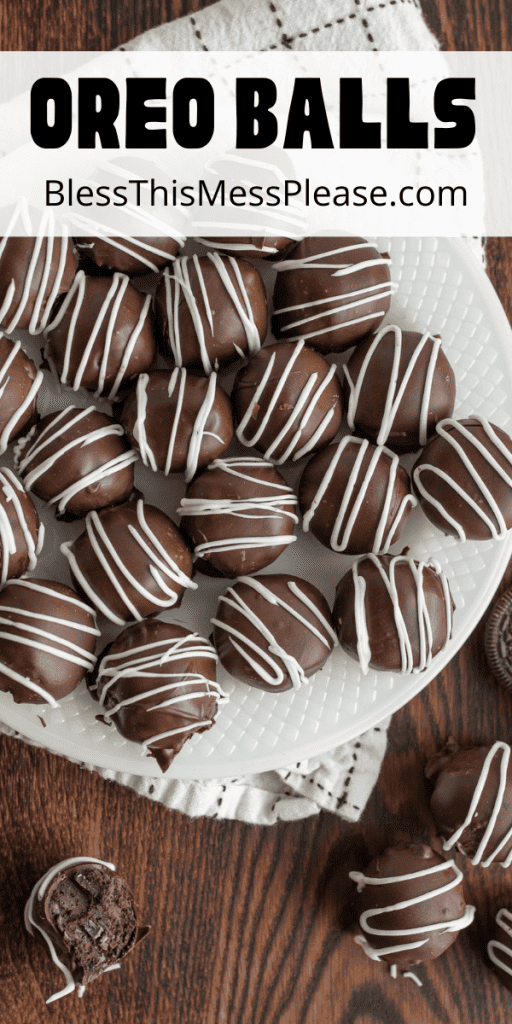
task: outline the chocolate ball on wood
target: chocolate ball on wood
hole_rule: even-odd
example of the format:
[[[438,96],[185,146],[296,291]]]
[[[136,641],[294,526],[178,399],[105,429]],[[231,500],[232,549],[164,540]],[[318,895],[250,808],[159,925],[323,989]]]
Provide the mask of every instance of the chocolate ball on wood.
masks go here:
[[[333,611],[334,622],[340,644],[345,651],[360,664],[363,674],[367,674],[370,667],[378,670],[404,674],[421,672],[429,668],[433,658],[443,650],[451,637],[453,604],[447,579],[438,564],[417,561],[406,555],[378,555],[370,554],[358,559],[340,581],[337,588]]]
[[[486,950],[492,968],[500,981],[512,992],[512,911],[506,907],[502,907],[497,913],[494,920],[494,927],[491,937],[487,943]]]
[[[234,430],[231,402],[217,381],[215,372],[207,378],[177,367],[173,371],[154,370],[147,374],[141,374],[135,387],[126,398],[118,415],[130,442],[140,452],[143,463],[155,471],[161,470],[165,474],[183,472],[188,483],[199,469],[201,469],[224,453],[232,440]]]
[[[37,369],[33,361],[24,352],[19,341],[13,341],[7,338],[0,332],[0,455],[5,452],[9,443],[20,435],[22,431],[34,423],[37,417],[36,406],[37,393],[43,381],[43,372]]]
[[[131,276],[135,276],[157,272],[173,260],[186,239],[177,231],[175,236],[165,237],[147,237],[113,236],[108,238],[85,236],[75,239],[75,246],[80,256],[85,262],[84,267],[90,260],[97,268],[109,271],[118,271]]]
[[[278,464],[297,460],[320,449],[332,440],[341,425],[342,415],[341,387],[334,365],[329,365],[324,358],[300,341],[295,344],[281,343],[265,347],[240,370],[235,380],[232,396],[238,420],[237,438],[245,447],[254,447],[268,459]]]
[[[178,367],[184,366],[209,374],[259,350],[267,332],[268,318],[265,288],[258,270],[246,261],[234,256],[222,256],[217,253],[209,253],[204,256],[180,257],[171,267],[164,270],[155,295],[155,307],[157,323],[162,342],[162,352]]]
[[[8,581],[0,594],[0,618],[2,642],[0,648],[0,690],[12,693],[15,703],[50,704],[56,707],[59,700],[74,690],[87,673],[91,672],[96,660],[94,654],[96,639],[101,633],[96,629],[94,611],[69,586],[44,579],[19,579]]]
[[[25,572],[34,570],[44,542],[44,526],[40,522],[36,508],[20,482],[9,468],[5,467],[0,470],[0,587],[10,579],[23,576]]]
[[[91,692],[100,703],[103,718],[109,725],[112,721],[124,737],[143,745],[144,751],[156,760],[162,771],[166,770],[187,741],[195,734],[205,732],[213,725],[219,703],[226,701],[226,695],[216,680],[217,655],[210,643],[192,630],[172,623],[149,619],[128,627],[100,654],[96,671],[90,681]]]
[[[273,302],[272,331],[278,339],[293,341],[303,339],[310,346],[323,353],[343,351],[353,346],[368,333],[378,328],[389,308],[393,287],[390,282],[389,257],[378,252],[372,244],[359,237],[312,237],[301,240],[288,259],[276,264],[277,274]]]
[[[52,960],[64,975],[65,987],[46,1000],[47,1005],[75,991],[81,997],[87,985],[96,978],[118,966],[121,960],[145,937],[150,928],[138,925],[138,911],[128,885],[116,872],[113,864],[89,857],[68,858],[50,868],[34,886],[25,907],[25,926],[31,935],[38,936],[47,947]]]
[[[77,390],[81,385],[98,396],[114,401],[122,385],[150,367],[156,355],[156,346],[151,309],[151,297],[136,290],[126,275],[117,273],[111,278],[86,276],[79,270],[72,287],[60,304],[45,332],[47,342],[44,352],[45,358],[58,375],[61,382]]]
[[[299,502],[303,517],[303,531],[310,531],[326,547],[336,552],[347,554],[386,553],[402,533],[411,510],[418,502],[410,492],[409,478],[405,469],[399,465],[397,456],[384,447],[372,445],[366,440],[346,435],[338,444],[332,444],[314,456],[308,463],[302,475],[299,486]]]
[[[123,427],[107,415],[91,407],[81,410],[69,405],[63,410],[44,416],[16,446],[15,465],[26,487],[44,501],[54,505],[57,517],[84,517],[88,511],[123,502],[130,496],[134,486],[133,467],[139,456],[130,447],[124,435]]]
[[[435,435],[436,425],[444,418],[452,415],[455,399],[455,375],[441,347],[441,339],[427,332],[422,333],[403,331],[398,326],[386,326],[375,335],[361,342],[344,367],[344,394],[349,428],[366,437],[374,443],[383,444],[399,454],[414,451],[425,446],[431,437]]]
[[[324,665],[336,643],[329,606],[320,591],[308,581],[292,575],[278,574],[253,577],[242,576],[220,597],[216,617],[212,621],[214,626],[213,641],[222,665],[235,678],[255,687],[274,692],[297,689]]]
[[[272,563],[295,539],[294,528],[299,518],[294,514],[298,499],[272,464],[261,459],[241,456],[213,462],[190,484],[178,510],[181,520],[181,527],[193,546],[196,568],[207,573],[213,571],[229,578],[256,573]]]
[[[428,444],[415,463],[412,472],[412,482],[426,517],[440,530],[463,541],[467,539],[480,540],[502,538],[512,526],[512,439],[506,432],[477,414],[460,421],[453,419],[442,420],[437,427],[437,436]]]
[[[433,816],[444,840],[443,848],[447,850],[454,848],[471,858],[473,864],[480,864],[485,868],[494,863],[507,867],[512,863],[512,769],[510,745],[499,740],[491,745],[463,748],[451,737],[444,748],[427,763],[425,773],[435,786],[430,803]]]
[[[355,903],[361,934],[355,939],[370,959],[406,968],[435,959],[454,943],[460,930],[470,925],[474,918],[475,907],[466,905],[463,884],[463,875],[453,859],[448,860],[423,843],[404,843],[388,848],[373,860],[364,871],[350,871],[349,876],[357,885]]]
[[[79,590],[103,615],[119,625],[141,620],[167,608],[178,607],[186,587],[196,588],[196,584],[191,582],[192,557],[185,539],[170,518],[157,507],[146,504],[141,497],[134,497],[129,502],[88,514],[85,521],[85,531],[72,542],[66,542],[61,545],[61,551],[68,560],[72,577]]]

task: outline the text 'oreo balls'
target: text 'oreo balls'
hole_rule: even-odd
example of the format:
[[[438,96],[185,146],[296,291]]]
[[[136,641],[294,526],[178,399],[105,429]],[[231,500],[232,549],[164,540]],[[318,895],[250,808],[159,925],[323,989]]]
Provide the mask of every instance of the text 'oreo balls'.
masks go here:
[[[34,570],[44,542],[44,526],[40,522],[38,513],[30,497],[12,471],[5,467],[0,470],[0,587],[9,579],[23,576],[25,572]]]
[[[192,630],[154,618],[128,627],[106,648],[98,659],[97,670],[90,684],[91,691],[101,705],[104,722],[113,722],[124,737],[142,744],[145,751],[157,761],[164,772],[189,738],[212,727],[219,703],[228,699],[216,679],[217,655],[210,643]]]
[[[510,909],[502,907],[495,916],[495,925],[494,932],[486,947],[488,957],[495,972],[500,981],[512,992],[512,913]]]
[[[404,843],[386,849],[370,863],[364,872],[352,871],[348,875],[357,885],[356,906],[361,933],[355,940],[371,960],[382,961],[405,968],[435,959],[453,944],[460,930],[472,924],[476,908],[465,903],[462,873],[453,859],[448,860],[425,844],[417,843]]]
[[[217,375],[213,372],[209,378],[192,373],[183,368],[176,368],[172,371],[155,370],[147,374],[141,374],[135,387],[126,398],[118,417],[125,429],[130,443],[140,452],[143,463],[155,471],[161,470],[164,474],[183,472],[188,483],[197,471],[223,454],[232,440],[234,430],[231,403],[217,381]]]
[[[60,304],[45,332],[48,341],[43,354],[62,382],[76,390],[81,386],[99,396],[114,400],[123,384],[149,368],[156,354],[156,346],[151,309],[151,296],[143,294],[135,289],[127,276],[117,273],[112,277],[87,277],[79,270],[70,290]]]
[[[15,465],[26,487],[43,500],[56,506],[56,515],[84,516],[88,511],[122,502],[130,496],[134,485],[133,465],[139,456],[129,446],[122,427],[111,418],[92,407],[81,409],[69,406],[63,410],[43,417],[26,437],[17,442],[15,453]]]
[[[214,462],[191,483],[178,511],[181,518],[181,526],[193,546],[196,568],[207,573],[212,570],[216,573],[231,578],[241,575],[252,575],[272,563],[288,545],[296,540],[293,531],[298,519],[295,513],[298,499],[272,464],[261,459],[248,457],[236,457]]]
[[[512,864],[512,776],[511,749],[509,744],[498,740],[491,746],[461,748],[451,737],[444,748],[427,763],[425,774],[435,784],[430,803],[432,813],[443,838],[443,849],[448,850],[454,847],[470,858],[473,865],[480,864],[485,869],[495,862],[505,868]]]
[[[24,919],[26,928],[30,934],[39,936],[48,948],[52,961],[64,975],[66,986],[45,1001],[49,1004],[75,991],[81,997],[87,985],[96,978],[118,966],[120,962],[148,933],[149,929],[138,925],[138,913],[133,896],[125,881],[116,873],[114,865],[94,858],[81,856],[61,861],[46,872],[33,888],[25,907]]]
[[[463,541],[467,539],[481,540],[503,538],[512,526],[512,438],[501,428],[490,423],[483,417],[475,414],[468,419],[459,421],[452,419],[442,420],[437,427],[437,434],[420,455],[412,469],[412,482],[426,516],[438,529]]]
[[[267,458],[278,464],[296,460],[319,449],[331,441],[340,427],[342,418],[341,387],[334,365],[330,366],[322,356],[298,342],[297,344],[276,344],[264,348],[239,371],[235,380],[232,396],[238,420],[237,438],[245,447],[254,447]]]
[[[421,672],[428,668],[432,660],[446,645],[451,636],[453,604],[447,579],[438,564],[419,561],[405,555],[376,555],[370,554],[356,560],[351,568],[342,578],[337,588],[333,612],[334,622],[340,644],[345,651],[360,664],[363,674],[367,674],[370,667],[379,670],[404,674]]]
[[[144,502],[142,498],[135,498],[113,508],[90,512],[85,519],[85,531],[75,541],[62,543],[61,550],[68,560],[72,577],[78,588],[99,611],[113,622],[122,625],[132,621],[137,621],[170,607],[178,607],[185,589],[189,587],[196,589],[197,584],[191,582],[192,557],[188,547],[178,528],[161,510]]]
[[[403,331],[398,326],[386,326],[375,335],[361,342],[344,367],[344,396],[349,428],[366,437],[374,443],[385,445],[399,454],[415,451],[424,446],[435,433],[436,423],[452,414],[455,400],[455,376],[441,347],[441,339],[427,332],[422,333]]]
[[[235,678],[258,688],[275,692],[297,689],[324,665],[337,641],[332,626],[332,619],[328,603],[318,589],[306,580],[291,575],[278,574],[255,577],[241,577],[219,599],[217,617],[211,620],[214,626],[213,641],[222,665]]]
[[[205,256],[183,257],[175,261],[172,268],[164,270],[155,295],[155,308],[157,324],[162,341],[162,352],[178,367],[184,366],[208,374],[259,350],[267,332],[268,315],[265,288],[259,272],[247,261],[230,256],[209,253]]]
[[[287,259],[276,264],[277,274],[273,303],[272,331],[277,338],[290,341],[303,340],[318,351],[324,353],[345,351],[370,332],[378,328],[389,308],[393,287],[390,281],[389,257],[380,255],[372,244],[361,238],[312,237],[302,240]]]
[[[418,502],[410,492],[408,473],[398,462],[398,456],[384,447],[370,445],[369,441],[346,435],[338,444],[334,444],[313,456],[303,472],[299,486],[299,502],[303,517],[303,531],[310,531],[326,547],[336,552],[348,554],[386,553],[402,532],[411,510]]]
[[[38,226],[34,229],[26,202],[23,198],[16,207],[4,235],[0,240],[0,326],[10,333],[16,329],[27,329],[32,334],[39,334],[46,326],[53,306],[57,299],[71,287],[76,270],[76,261],[70,240],[64,230],[60,237],[56,237],[54,217],[52,211],[45,211]]]
[[[43,371],[37,370],[33,361],[24,352],[19,341],[13,341],[7,338],[0,332],[0,455],[5,452],[9,443],[18,436],[27,427],[34,423],[36,418],[36,400],[39,389],[43,381]]]
[[[74,690],[88,672],[92,672],[96,659],[94,655],[96,638],[101,634],[96,627],[94,613],[91,607],[80,600],[73,590],[63,584],[42,579],[21,579],[8,581],[0,594],[0,690],[12,693],[15,703],[48,704],[57,707],[58,700]]]

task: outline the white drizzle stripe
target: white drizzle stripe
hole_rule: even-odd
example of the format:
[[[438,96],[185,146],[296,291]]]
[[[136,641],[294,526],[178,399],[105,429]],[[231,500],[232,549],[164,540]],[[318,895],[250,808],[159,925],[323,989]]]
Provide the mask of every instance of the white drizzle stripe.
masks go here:
[[[213,724],[213,720],[208,719],[197,722],[195,722],[154,735],[144,741],[143,750],[145,751],[152,746],[161,740],[180,733],[193,730],[198,731]]]
[[[77,597],[61,593],[32,580],[26,579],[18,579],[13,585],[30,589],[46,594],[50,593],[61,601],[73,604],[81,608],[94,618],[94,609]],[[100,631],[89,627],[79,627],[89,630],[99,636],[101,635]],[[69,623],[72,621],[68,619],[67,622]]]
[[[393,334],[394,342],[393,358],[380,428],[376,441],[378,445],[383,445],[389,437],[400,404],[408,387],[417,362],[425,346],[430,343],[431,349],[421,399],[419,421],[418,425],[420,446],[424,446],[427,441],[428,413],[435,370],[442,341],[427,331],[420,336],[401,379],[399,373],[403,339],[402,329],[397,326],[389,325],[380,329],[376,334],[365,356],[356,380],[352,380],[349,368],[345,364],[343,369],[350,393],[347,411],[347,422],[351,430],[355,428],[359,400],[371,362],[381,343],[389,334]]]
[[[448,850],[458,843],[464,831],[472,821],[477,812],[479,802],[483,792],[494,756],[501,750],[500,774],[498,789],[491,814],[487,825],[471,863],[476,865],[482,862],[482,867],[486,868],[490,865],[501,851],[512,839],[512,826],[505,834],[493,851],[482,861],[483,856],[501,810],[507,786],[507,772],[510,759],[511,748],[506,742],[496,741],[487,754],[465,818],[461,825],[450,838],[443,841],[443,849]],[[501,863],[502,868],[509,867],[512,863],[512,849]]]
[[[390,284],[385,291],[382,287],[377,295],[373,294],[360,298],[361,291],[355,291],[350,294],[357,297],[352,302],[345,302],[332,308],[324,308],[311,315],[289,323],[281,331],[287,331],[301,327],[316,320],[342,313],[353,308],[359,308],[366,304],[392,295],[394,290]],[[283,308],[277,311],[281,314],[318,306],[329,302],[333,303],[340,300],[340,296],[336,295],[323,299],[315,300],[310,302]],[[360,322],[360,318],[348,319],[341,324],[335,325],[349,327],[354,323]],[[384,316],[384,309],[370,313],[366,318]],[[364,294],[368,291],[374,292],[376,288],[363,289]],[[332,326],[324,330],[333,330]],[[323,333],[323,329],[318,333]]]
[[[497,955],[497,951],[505,954],[505,958],[512,959],[512,947],[503,943],[496,939],[488,941],[487,947],[487,951],[489,958],[493,964],[512,977],[512,963],[502,959]],[[512,913],[505,908],[501,908],[496,915],[495,919],[496,923],[509,937],[512,936]]]
[[[342,438],[332,456],[331,460],[303,518],[303,531],[307,532],[327,489],[331,483],[342,455],[352,444],[359,448],[343,490],[340,494],[341,500],[331,534],[330,543],[332,550],[343,553],[349,545],[352,533],[366,498],[374,474],[381,459],[387,459],[388,464],[386,488],[383,499],[381,512],[375,535],[372,552],[376,554],[388,552],[393,536],[409,504],[414,507],[418,504],[417,500],[412,494],[406,495],[388,528],[386,536],[384,536],[399,465],[398,456],[383,446],[376,447],[373,452],[363,480],[356,495],[355,490],[357,481],[365,455],[370,446],[368,441],[352,436]],[[341,528],[351,502],[353,503],[340,539]]]
[[[1,468],[0,473],[0,488],[6,503],[0,503],[0,545],[2,560],[0,578],[0,586],[4,586],[8,578],[10,557],[15,555],[17,551],[13,529],[9,517],[7,509],[10,506],[22,532],[28,559],[27,571],[33,571],[37,563],[37,557],[41,550],[44,537],[44,527],[41,523],[35,538],[29,527],[18,492],[23,495],[23,487],[9,468]]]
[[[9,678],[41,696],[52,707],[59,707],[58,701],[47,691],[42,687],[35,683],[33,681],[17,672],[8,666],[0,662],[0,674],[6,675]]]
[[[426,932],[443,934],[447,932],[457,932],[471,924],[475,914],[475,906],[467,905],[464,913],[461,917],[451,921],[444,920],[428,925],[424,924],[411,928],[400,928],[391,929],[373,927],[369,922],[372,917],[407,909],[442,895],[459,885],[463,878],[463,874],[452,859],[419,871],[396,876],[374,878],[357,871],[349,871],[349,877],[357,883],[359,892],[367,885],[383,885],[400,884],[406,881],[422,877],[427,877],[451,868],[454,873],[453,879],[444,885],[422,894],[385,907],[370,908],[362,913],[359,920],[360,928],[369,935],[376,935],[400,938]],[[394,943],[386,947],[374,949],[364,934],[355,938],[369,958],[379,961],[383,956],[423,946],[429,941],[429,937],[415,941]]]
[[[52,269],[53,252],[56,241],[54,216],[52,211],[46,209],[43,213],[37,232],[37,236],[33,239],[34,244],[19,304],[13,312],[12,318],[8,324],[4,324],[5,329],[9,334],[14,330],[22,317],[29,301],[36,271],[41,265],[40,257],[44,260],[41,270],[41,276],[28,328],[30,335],[39,334],[45,327],[53,305],[61,286],[65,269],[68,249],[68,231],[66,226],[62,227],[58,265],[54,274],[50,293],[45,302],[45,292],[49,282]],[[18,218],[22,220],[25,230],[32,231],[26,199],[22,197],[17,206],[0,243],[0,261],[3,255],[10,237],[15,235],[15,226]],[[15,283],[13,279],[6,293],[0,312],[0,321],[3,322],[11,312],[10,308],[15,294]],[[44,301],[45,305],[39,324],[38,319]],[[41,257],[41,250],[45,241],[45,255]]]
[[[32,383],[24,399],[18,406],[13,414],[6,423],[0,435],[0,455],[6,451],[9,442],[18,422],[34,400],[43,381],[44,377],[42,370],[38,370]],[[11,351],[5,361],[0,367],[0,383],[3,383],[2,395],[8,385],[10,378],[7,374],[9,369],[21,347],[20,341],[11,342],[12,347]],[[4,336],[0,331],[0,338]]]
[[[94,667],[96,660],[95,656],[83,651],[84,657],[81,657],[77,654],[69,654],[52,645],[47,644],[5,631],[0,631],[0,637],[11,642],[46,652],[60,659],[77,665],[90,671]],[[54,639],[59,643],[77,651],[81,650],[78,646],[52,634],[41,630],[29,624],[21,624],[0,616],[0,624],[12,626],[26,632],[31,632],[37,635],[41,635],[50,639]]]
[[[371,651],[366,616],[365,601],[366,587],[362,587],[358,569],[360,562],[370,560],[376,566],[385,588],[391,600],[397,639],[400,651],[402,674],[423,672],[430,664],[433,656],[433,639],[432,628],[425,597],[423,573],[425,569],[433,570],[441,583],[446,614],[445,637],[441,650],[445,647],[451,635],[452,627],[452,605],[448,582],[439,565],[434,561],[427,563],[419,560],[417,564],[412,558],[402,555],[393,556],[386,567],[376,555],[371,553],[355,560],[351,569],[354,585],[354,610],[356,625],[358,654],[363,674],[367,675],[371,658]],[[396,567],[401,564],[408,565],[416,590],[417,622],[419,637],[418,665],[414,667],[414,655],[411,641],[402,612],[396,582]]]
[[[256,614],[233,587],[229,587],[225,594],[219,598],[219,602],[223,602],[245,617],[252,626],[259,631],[268,645],[267,652],[236,629],[228,624],[217,619],[211,619],[212,624],[227,632],[234,647],[265,682],[271,685],[278,686],[285,680],[285,674],[273,655],[280,659],[289,675],[293,688],[297,689],[307,681],[303,668],[294,656],[279,645],[272,631]],[[237,583],[245,584],[262,596],[272,605],[283,608],[286,612],[302,624],[330,650],[331,645],[313,623],[304,618],[297,610],[273,593],[256,578],[246,576],[238,578]],[[332,627],[310,599],[301,590],[294,581],[289,581],[287,585],[290,590],[313,614],[334,645],[338,642]],[[247,653],[247,647],[256,652],[269,666],[273,673],[273,677]],[[236,642],[241,641],[242,646]]]
[[[338,272],[343,270],[349,273],[361,267],[362,263],[342,264],[338,262],[329,263],[325,261],[330,257],[342,253],[375,248],[371,243],[362,240],[362,242],[340,247],[303,257],[284,260],[277,264],[276,270],[280,272],[291,270],[324,269],[332,269]],[[373,264],[390,265],[392,260],[381,256],[379,259],[365,262]],[[339,276],[335,274],[330,276]]]
[[[416,467],[413,474],[415,484],[422,497],[435,508],[456,533],[460,540],[466,540],[466,534],[460,521],[449,514],[440,501],[433,497],[423,483],[421,477],[424,472],[430,472],[449,484],[453,489],[471,508],[488,528],[492,539],[502,539],[508,531],[507,524],[499,505],[488,486],[457,438],[457,433],[467,441],[485,460],[491,469],[495,471],[508,486],[512,488],[512,473],[508,474],[491,452],[462,422],[448,418],[437,423],[436,431],[454,449],[464,468],[468,472],[481,496],[474,500],[457,481],[442,470],[426,462]],[[474,413],[470,418],[480,424],[491,443],[512,467],[512,454],[498,436],[492,424],[482,416]],[[495,518],[495,522],[486,512],[480,497],[484,497]]]
[[[33,914],[34,905],[37,900],[41,902],[49,886],[57,874],[76,864],[89,863],[100,864],[115,872],[115,866],[111,863],[102,861],[96,858],[84,857],[78,857],[65,860],[51,868],[35,885],[25,906],[24,917],[25,926],[30,935],[35,935],[34,928],[38,931],[46,943],[48,947],[52,961],[64,974],[66,985],[64,989],[56,993],[46,1000],[47,1005],[77,989],[79,996],[83,995],[84,987],[75,981],[69,968],[63,961],[59,959],[55,945],[52,939],[46,932],[35,920]],[[120,965],[113,965],[112,970]]]

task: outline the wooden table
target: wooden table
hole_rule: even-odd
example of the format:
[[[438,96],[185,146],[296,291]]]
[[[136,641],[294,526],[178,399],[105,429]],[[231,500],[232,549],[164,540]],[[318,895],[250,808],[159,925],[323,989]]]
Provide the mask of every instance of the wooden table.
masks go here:
[[[506,1024],[512,1016],[512,997],[497,982],[482,960],[482,944],[492,913],[512,891],[509,873],[466,867],[469,895],[478,908],[476,922],[441,959],[421,969],[424,985],[392,980],[383,966],[368,961],[354,943],[352,933],[341,930],[339,918],[348,886],[338,865],[353,866],[403,836],[427,841],[433,824],[427,809],[423,764],[451,731],[464,743],[482,743],[511,736],[512,702],[492,681],[484,659],[481,624],[446,670],[393,718],[382,774],[360,824],[349,826],[328,813],[302,822],[266,828],[213,820],[194,821],[168,811],[51,754],[4,737],[0,738],[0,818],[1,1024],[33,1024],[48,1019],[68,1024],[133,1024],[356,1024],[458,1024],[463,1022]],[[43,1000],[53,989],[56,974],[42,949],[22,928],[22,907],[33,883],[51,863],[80,852],[112,859],[131,884],[153,932],[121,971],[94,983],[81,1002],[73,996],[46,1009]],[[55,4],[49,0],[24,0],[16,5],[2,0],[1,19],[2,49],[108,49],[158,23],[207,5],[202,0],[72,0]],[[447,49],[512,49],[512,14],[507,0],[423,0],[428,23]],[[512,239],[493,239],[488,246],[488,271],[508,314],[512,318]]]

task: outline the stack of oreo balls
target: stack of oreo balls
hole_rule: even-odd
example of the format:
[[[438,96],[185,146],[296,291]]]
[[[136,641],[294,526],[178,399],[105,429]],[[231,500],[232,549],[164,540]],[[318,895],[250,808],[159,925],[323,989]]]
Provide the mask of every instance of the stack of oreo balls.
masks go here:
[[[0,245],[0,556],[2,560],[0,686],[18,702],[55,704],[85,678],[101,719],[135,742],[165,770],[192,735],[210,729],[226,694],[217,679],[219,662],[232,679],[274,693],[301,688],[325,665],[337,644],[366,672],[418,673],[426,669],[451,639],[453,604],[448,582],[437,563],[404,550],[404,529],[422,510],[438,528],[459,538],[499,537],[512,526],[512,440],[482,417],[454,420],[455,378],[435,329],[415,332],[387,323],[394,289],[390,257],[365,239],[354,237],[187,239],[169,214],[166,237],[61,238],[49,214],[41,221],[21,202]],[[334,599],[321,573],[301,572],[300,553],[307,545],[326,550],[340,577]],[[32,332],[41,354],[38,369],[17,338],[19,328]],[[46,580],[45,561],[50,563],[59,537],[59,579]],[[196,625],[207,603],[208,629]]]

